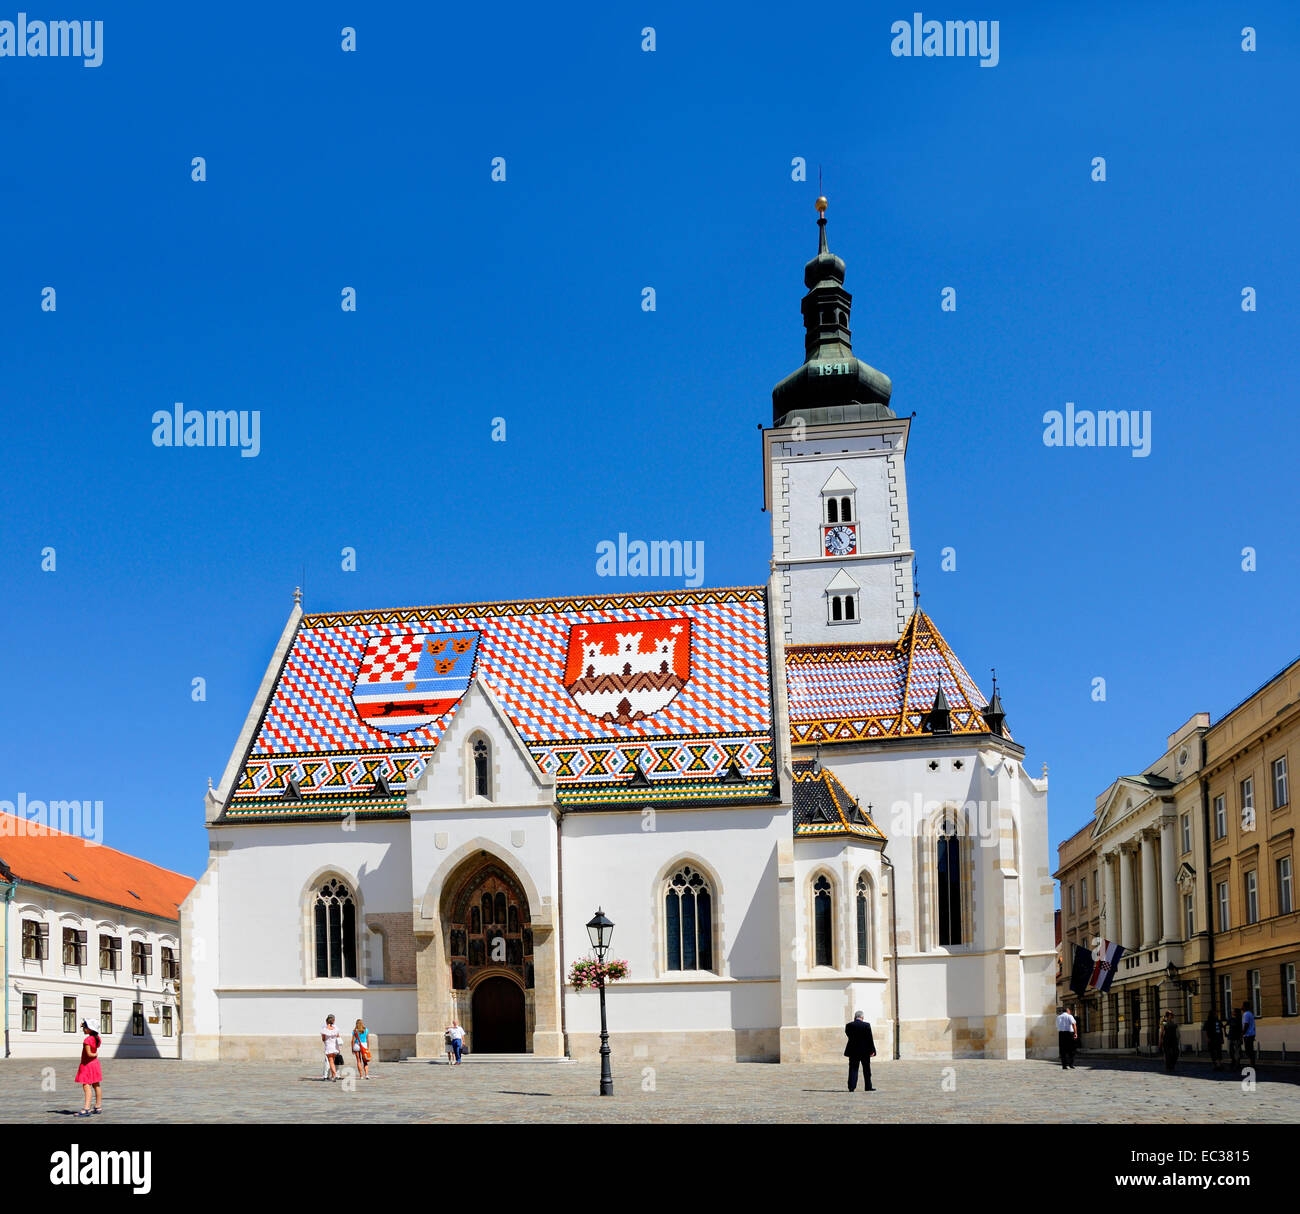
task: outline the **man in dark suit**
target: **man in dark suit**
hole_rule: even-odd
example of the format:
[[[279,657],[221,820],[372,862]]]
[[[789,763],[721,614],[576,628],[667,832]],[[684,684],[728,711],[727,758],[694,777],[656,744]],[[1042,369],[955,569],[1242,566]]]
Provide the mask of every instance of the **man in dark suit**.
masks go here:
[[[849,1059],[848,1089],[851,1093],[856,1090],[859,1065],[861,1065],[864,1083],[864,1091],[873,1091],[870,1060],[876,1053],[872,1031],[870,1024],[864,1020],[862,1011],[856,1011],[853,1021],[846,1025],[847,1044],[843,1055]]]

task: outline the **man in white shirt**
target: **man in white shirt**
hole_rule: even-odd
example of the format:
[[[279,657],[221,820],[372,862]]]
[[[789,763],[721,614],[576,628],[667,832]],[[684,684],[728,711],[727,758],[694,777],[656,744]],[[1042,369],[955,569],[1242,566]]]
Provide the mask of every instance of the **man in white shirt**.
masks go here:
[[[451,1025],[446,1031],[451,1043],[455,1059],[452,1065],[460,1065],[465,1033],[464,1029],[459,1025],[457,1021],[453,1020]]]
[[[1059,1051],[1062,1069],[1075,1069],[1074,1061],[1077,1044],[1077,1023],[1073,1015],[1063,1007],[1058,1007],[1056,1022],[1058,1031]]]
[[[332,1081],[337,1078],[335,1063],[336,1057],[340,1052],[340,1031],[335,1024],[335,1016],[331,1014],[327,1016],[325,1025],[322,1030],[321,1035],[324,1046],[326,1065],[326,1073],[322,1078]]]

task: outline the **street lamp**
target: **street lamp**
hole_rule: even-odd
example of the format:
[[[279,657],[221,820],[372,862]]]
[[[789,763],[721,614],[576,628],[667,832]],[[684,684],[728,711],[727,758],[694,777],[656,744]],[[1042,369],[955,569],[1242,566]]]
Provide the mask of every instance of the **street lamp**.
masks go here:
[[[600,1046],[601,1065],[600,1096],[613,1096],[613,1083],[610,1062],[610,1052],[606,1019],[605,986],[604,973],[599,984],[601,1021]],[[603,966],[612,936],[613,924],[604,914],[602,909],[598,908],[597,912],[587,925],[588,934],[599,963]]]

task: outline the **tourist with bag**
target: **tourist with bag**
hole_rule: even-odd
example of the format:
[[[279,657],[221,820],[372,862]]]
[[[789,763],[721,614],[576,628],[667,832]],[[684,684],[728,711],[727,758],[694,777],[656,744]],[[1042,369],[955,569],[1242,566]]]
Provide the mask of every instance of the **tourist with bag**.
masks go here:
[[[340,1043],[341,1032],[335,1025],[335,1016],[331,1013],[327,1017],[321,1036],[324,1046],[326,1065],[326,1073],[322,1079],[333,1081],[339,1077],[336,1068],[336,1063],[342,1063]]]
[[[370,1052],[368,1046],[368,1032],[362,1019],[357,1019],[352,1036],[352,1051],[356,1062],[358,1073],[362,1078],[369,1079],[368,1069],[370,1058]]]

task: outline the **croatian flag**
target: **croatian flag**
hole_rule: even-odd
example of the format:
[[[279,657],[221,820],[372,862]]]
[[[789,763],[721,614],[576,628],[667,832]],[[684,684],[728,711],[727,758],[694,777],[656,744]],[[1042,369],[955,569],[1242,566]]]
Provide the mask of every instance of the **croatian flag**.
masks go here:
[[[1109,941],[1103,941],[1101,950],[1092,974],[1091,985],[1101,994],[1109,990],[1116,968],[1125,951],[1123,947]]]

